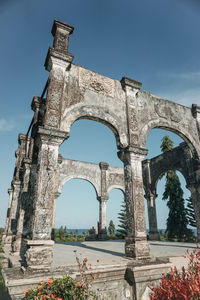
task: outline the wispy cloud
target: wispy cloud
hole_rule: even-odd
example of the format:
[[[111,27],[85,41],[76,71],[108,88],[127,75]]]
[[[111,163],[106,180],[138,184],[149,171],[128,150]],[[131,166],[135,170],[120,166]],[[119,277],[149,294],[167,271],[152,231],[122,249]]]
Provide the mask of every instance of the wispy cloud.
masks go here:
[[[196,71],[194,72],[159,72],[159,76],[171,78],[178,79],[191,80],[196,81],[200,81],[200,71]]]
[[[3,118],[0,118],[0,132],[8,132],[13,130],[14,126],[14,121],[10,120],[7,120]]]
[[[193,103],[198,105],[199,107],[200,105],[200,86],[199,88],[191,89],[186,89],[181,91],[174,92],[174,91],[171,93],[167,92],[162,94],[164,97],[165,98],[176,102],[183,105],[190,107]]]

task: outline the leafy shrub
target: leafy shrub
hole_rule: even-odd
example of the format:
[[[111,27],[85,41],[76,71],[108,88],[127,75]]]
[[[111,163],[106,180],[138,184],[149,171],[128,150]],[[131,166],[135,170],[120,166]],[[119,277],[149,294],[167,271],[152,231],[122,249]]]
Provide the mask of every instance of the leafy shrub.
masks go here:
[[[151,286],[152,294],[151,292],[150,299],[153,300],[166,300],[170,299],[175,300],[200,300],[200,249],[198,248],[190,253],[187,249],[187,256],[186,256],[189,260],[188,267],[188,271],[182,266],[182,272],[178,272],[177,267],[171,268],[170,274],[164,275],[163,273],[161,281],[159,286],[155,287]]]
[[[90,289],[92,285],[93,281],[95,277],[91,271],[92,269],[91,264],[88,263],[88,259],[84,257],[83,261],[80,260],[75,250],[74,252],[76,257],[76,260],[80,274],[81,281],[77,281],[67,274],[61,278],[57,279],[51,278],[45,282],[41,282],[39,286],[33,289],[30,289],[24,292],[24,299],[29,300],[36,300],[34,299],[41,300],[53,299],[62,300],[83,300],[87,299],[90,300],[95,299],[95,294]]]
[[[94,295],[91,291],[87,291],[82,282],[76,280],[72,278],[68,275],[64,275],[63,277],[58,279],[54,279],[52,278],[45,282],[41,282],[39,286],[38,287],[24,292],[25,297],[24,298],[24,299],[29,300],[36,300],[34,299],[42,300],[53,299],[62,300],[73,299],[75,300],[94,299]]]

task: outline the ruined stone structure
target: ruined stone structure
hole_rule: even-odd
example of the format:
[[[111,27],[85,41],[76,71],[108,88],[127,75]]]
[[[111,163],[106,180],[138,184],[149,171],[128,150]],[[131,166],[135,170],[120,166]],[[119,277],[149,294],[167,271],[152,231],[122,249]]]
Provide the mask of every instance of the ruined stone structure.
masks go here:
[[[143,185],[144,180],[145,196],[148,202],[151,238],[158,238],[155,204],[156,190],[156,184],[160,175],[170,169],[179,169],[185,177],[188,187],[191,191],[198,227],[198,235],[200,231],[199,215],[200,187],[200,166],[199,162],[200,152],[200,108],[194,105],[191,109],[151,94],[141,90],[141,83],[129,78],[123,77],[121,81],[111,79],[73,64],[73,55],[68,52],[69,35],[73,32],[73,27],[58,21],[54,21],[52,32],[54,39],[53,46],[49,48],[45,63],[45,67],[50,73],[48,80],[41,97],[34,97],[31,106],[34,112],[34,116],[28,131],[26,135],[19,135],[19,147],[16,153],[16,167],[12,183],[9,191],[10,199],[4,239],[4,243],[11,243],[13,251],[20,253],[23,265],[29,269],[48,269],[52,262],[53,244],[51,237],[54,224],[56,199],[62,191],[63,184],[71,178],[77,177],[89,180],[95,188],[100,205],[99,234],[100,239],[106,234],[105,212],[109,189],[116,187],[124,190],[127,213],[127,227],[128,235],[126,239],[125,250],[126,256],[139,260],[148,260],[150,256],[146,234],[145,211]],[[98,165],[67,160],[59,156],[59,146],[69,138],[72,124],[78,119],[88,119],[100,122],[109,127],[115,136],[118,149],[118,155],[124,164],[124,169],[112,167],[103,162]],[[175,132],[184,139],[185,144],[169,152],[150,160],[142,162],[147,153],[146,140],[149,133],[152,128],[162,128]]]

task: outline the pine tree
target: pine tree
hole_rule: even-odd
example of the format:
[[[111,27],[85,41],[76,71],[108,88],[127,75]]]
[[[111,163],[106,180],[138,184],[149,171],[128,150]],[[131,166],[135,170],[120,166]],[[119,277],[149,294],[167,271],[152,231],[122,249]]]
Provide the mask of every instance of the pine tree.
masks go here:
[[[108,231],[110,236],[114,236],[115,232],[115,226],[112,220],[111,219],[108,227]]]
[[[167,205],[169,208],[169,214],[167,220],[167,227],[166,232],[169,239],[178,238],[176,239],[181,240],[188,235],[190,230],[187,229],[188,220],[187,219],[186,210],[184,206],[183,191],[180,182],[179,178],[174,170],[167,171],[165,190],[163,194],[163,200],[167,200]],[[169,151],[173,149],[173,143],[168,136],[164,136],[162,140],[161,148],[162,152]]]
[[[125,238],[127,235],[127,229],[126,212],[126,206],[124,200],[123,203],[122,202],[120,213],[119,211],[118,216],[119,222],[120,222],[118,226],[119,228],[117,230],[117,235],[121,237],[121,238]]]
[[[186,199],[187,203],[187,206],[186,211],[189,225],[196,228],[197,226],[195,216],[194,209],[192,201],[192,200],[191,196],[189,199]]]

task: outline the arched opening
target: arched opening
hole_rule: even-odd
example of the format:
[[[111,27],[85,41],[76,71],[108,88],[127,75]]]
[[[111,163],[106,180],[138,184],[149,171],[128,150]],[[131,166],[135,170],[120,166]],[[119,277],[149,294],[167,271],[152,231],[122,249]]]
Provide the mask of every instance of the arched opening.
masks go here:
[[[73,235],[75,230],[78,230],[78,235],[86,234],[89,228],[93,227],[96,229],[98,218],[99,213],[98,208],[98,203],[95,190],[92,184],[85,180],[81,179],[72,179],[65,183],[61,194],[56,200],[55,226],[56,229],[59,229],[62,225],[63,229],[66,225],[68,234],[72,233]]]
[[[113,188],[109,193],[109,198],[107,202],[107,230],[108,228],[109,229],[109,224],[111,220],[112,220],[115,226],[115,234],[117,233],[117,229],[119,229],[119,224],[121,223],[119,219],[119,214],[122,208],[123,207],[121,207],[124,202],[124,193],[122,189],[117,188]],[[108,235],[109,234],[109,230],[108,231]]]
[[[162,201],[163,194],[165,190],[166,177],[165,173],[171,170],[175,170],[178,177],[183,191],[183,198],[185,201],[185,209],[187,205],[186,199],[190,198],[190,191],[186,187],[188,182],[188,177],[183,178],[187,175],[187,169],[183,167],[186,163],[186,155],[183,154],[184,149],[180,148],[185,144],[180,144],[184,142],[179,136],[171,132],[164,130],[159,129],[155,129],[150,132],[147,141],[147,147],[149,151],[147,158],[150,159],[150,168],[151,176],[149,184],[149,188],[154,197],[151,200],[154,198],[156,204],[155,215],[157,211],[157,226],[158,230],[166,230],[166,222],[168,217],[169,209],[167,206],[167,201]],[[164,155],[162,155],[161,151],[160,146],[162,142],[162,138],[167,135],[173,143],[173,149]],[[154,205],[152,201],[152,211]],[[149,224],[149,220],[147,220],[147,224]],[[152,217],[151,213],[150,215],[151,219]],[[148,210],[146,207],[146,211]],[[150,225],[155,227],[154,225]],[[188,224],[188,228],[190,227]],[[179,154],[182,153],[182,155]],[[182,160],[185,159],[185,161]]]
[[[83,119],[85,120],[78,120],[74,122],[71,128],[70,135],[69,139],[63,143],[60,147],[59,151],[62,156],[66,158],[79,160],[82,161],[93,162],[98,164],[99,162],[104,161],[113,166],[123,167],[123,163],[119,159],[117,155],[117,149],[116,140],[114,135],[112,131],[106,126],[96,121],[89,120]]]
[[[105,201],[103,194],[107,194],[106,186],[103,185],[102,176],[106,177],[109,170],[109,165],[117,167],[124,167],[117,155],[117,148],[116,139],[112,131],[107,127],[105,125],[92,120],[81,119],[73,123],[70,134],[70,138],[62,144],[59,150],[61,157],[62,164],[65,164],[65,168],[61,167],[62,168],[60,176],[61,176],[59,191],[61,195],[57,201],[57,205],[61,202],[60,200],[69,198],[71,202],[68,203],[69,217],[68,228],[79,229],[84,226],[84,229],[89,230],[92,226],[96,230],[101,231],[100,209],[100,201]],[[64,185],[63,191],[62,186],[66,180],[67,176],[70,176],[67,178],[81,178],[87,180],[92,184],[96,191],[96,195],[94,197],[94,188],[91,196],[91,189],[86,191],[81,188],[80,183],[83,180],[72,180]],[[62,207],[56,209],[56,226],[65,226],[60,224],[65,221],[64,220],[65,215]],[[70,203],[74,203],[73,197],[77,198],[76,207],[83,215],[76,217],[76,211],[71,211]],[[74,196],[73,194],[69,195],[67,189],[73,184],[73,191],[77,194]],[[99,165],[100,162],[107,162],[108,164]],[[97,222],[99,222],[100,226],[97,229]],[[88,199],[93,198],[93,202]],[[71,161],[73,163],[68,163],[67,161]],[[84,219],[86,223],[82,223]],[[79,208],[79,202],[81,203]],[[99,201],[95,200],[98,198]]]

